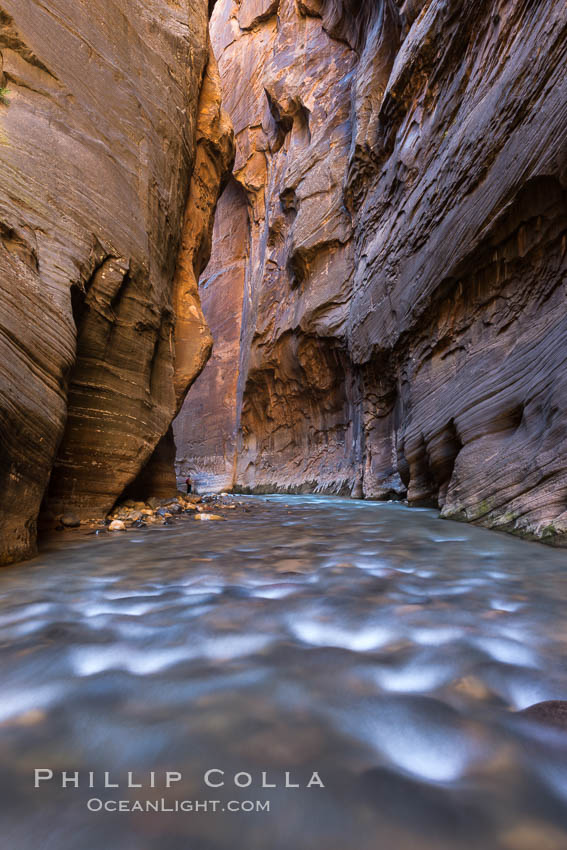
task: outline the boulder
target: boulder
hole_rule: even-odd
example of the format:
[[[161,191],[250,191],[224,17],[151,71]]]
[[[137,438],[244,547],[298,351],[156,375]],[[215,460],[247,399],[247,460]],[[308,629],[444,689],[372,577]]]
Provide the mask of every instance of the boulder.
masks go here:
[[[61,525],[67,528],[75,528],[80,526],[81,522],[79,518],[75,514],[71,513],[64,513],[60,519]]]

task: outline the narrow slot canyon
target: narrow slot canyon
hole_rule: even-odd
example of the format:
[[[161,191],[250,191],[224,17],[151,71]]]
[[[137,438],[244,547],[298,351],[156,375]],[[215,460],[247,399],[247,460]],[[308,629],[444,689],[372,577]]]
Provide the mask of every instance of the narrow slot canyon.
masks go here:
[[[9,850],[189,850],[563,850],[567,845],[567,416],[567,18],[562,0],[35,0],[0,0],[0,672],[0,827]]]

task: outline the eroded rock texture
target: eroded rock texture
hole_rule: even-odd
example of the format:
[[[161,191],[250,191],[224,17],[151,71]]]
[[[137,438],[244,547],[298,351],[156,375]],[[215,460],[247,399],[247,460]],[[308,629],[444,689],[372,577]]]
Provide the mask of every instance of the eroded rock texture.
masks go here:
[[[223,84],[223,102],[233,121],[237,150],[234,178],[240,190],[224,196],[218,211],[213,257],[216,273],[209,275],[203,293],[204,308],[215,340],[223,340],[222,363],[232,360],[230,375],[214,357],[189,398],[176,425],[180,476],[193,469],[204,484],[236,481],[250,488],[311,487],[323,482],[331,489],[351,488],[358,437],[353,421],[356,397],[346,347],[346,325],[352,273],[352,223],[343,201],[343,183],[350,145],[350,92],[356,55],[348,45],[326,35],[316,8],[286,0],[276,3],[241,3],[219,0],[212,19],[211,33]],[[242,298],[242,308],[227,338],[225,330],[225,298],[228,291],[232,309]],[[207,409],[206,429],[191,424]],[[247,227],[234,227],[246,204]],[[232,226],[240,234],[226,235]]]
[[[437,504],[445,515],[559,542],[567,536],[566,312],[567,191],[567,19],[563,0],[308,0],[269,2],[218,0],[212,29],[227,106],[235,125],[237,144],[236,178],[247,198],[249,229],[234,252],[246,266],[243,302],[240,347],[231,343],[238,363],[233,453],[224,469],[234,485],[256,489],[328,489],[379,498],[407,497],[412,504]],[[200,453],[198,431],[188,426],[190,398],[178,424],[180,473],[194,460],[204,477],[211,471],[208,458],[223,456],[212,444]],[[215,398],[213,369],[205,369],[199,385]],[[210,326],[220,328],[220,313],[211,301]]]
[[[567,189],[567,89],[564,71],[567,45],[567,22],[562,3],[486,2],[426,2],[401,43],[373,121],[365,127],[355,122],[346,194],[356,220],[357,265],[349,318],[351,358],[364,369],[373,363],[390,373],[376,404],[366,408],[366,493],[382,487],[381,476],[390,448],[382,435],[390,434],[391,450],[411,503],[438,503],[445,516],[468,519],[530,535],[555,536],[567,532],[567,433],[564,414],[567,397],[565,378]],[[373,49],[368,41],[361,59],[361,71],[354,94],[356,116],[373,77],[363,59]],[[381,438],[375,449],[374,430]]]
[[[53,516],[71,509],[81,517],[102,516],[145,464],[170,423],[187,388],[205,362],[211,343],[200,312],[193,268],[201,272],[206,254],[211,212],[218,194],[222,158],[230,157],[228,130],[221,119],[214,65],[209,59],[207,0],[156,0],[149,5],[141,0],[50,0],[1,0],[0,15],[1,85],[9,90],[0,107],[0,151],[2,174],[0,197],[0,563],[33,553],[38,510],[54,463],[46,510]],[[184,249],[173,288],[185,205],[188,198],[186,217],[192,219],[194,245]],[[195,196],[196,183],[218,179],[207,199]],[[207,125],[214,135],[205,156],[195,141],[207,135]],[[188,290],[195,303],[179,305]]]

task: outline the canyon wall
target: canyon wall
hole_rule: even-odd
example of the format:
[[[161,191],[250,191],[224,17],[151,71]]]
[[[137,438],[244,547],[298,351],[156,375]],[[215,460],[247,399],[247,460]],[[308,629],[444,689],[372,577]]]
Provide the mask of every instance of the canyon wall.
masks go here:
[[[218,211],[213,256],[215,273],[208,276],[201,296],[215,342],[224,348],[223,361],[230,363],[230,373],[214,358],[197,383],[175,425],[179,475],[192,474],[198,484],[235,483],[251,489],[310,488],[322,484],[330,489],[352,489],[353,471],[357,463],[356,392],[346,347],[346,329],[353,270],[353,227],[343,201],[343,183],[351,144],[350,95],[356,56],[351,47],[326,35],[316,14],[290,0],[276,4],[218,0],[211,23],[211,35],[221,74],[224,104],[233,122],[236,142],[235,183],[239,190],[224,196]],[[227,339],[225,299],[240,310]],[[229,239],[225,231],[247,211],[247,224]],[[206,430],[199,424],[206,410]]]
[[[199,481],[255,490],[320,490],[377,498],[405,498],[412,504],[438,506],[444,515],[558,543],[567,538],[567,309],[567,19],[563,0],[379,0],[218,0],[211,29],[226,105],[236,130],[235,188],[219,212],[213,249],[217,272],[206,280],[206,312],[214,338],[225,339],[223,360],[230,363],[229,389],[222,383],[223,367],[213,361],[198,378],[199,398],[189,397],[175,425],[180,476],[191,470]],[[211,425],[204,434],[197,423],[196,407],[207,399]],[[241,216],[244,203],[248,219],[223,248],[229,221]],[[223,332],[223,297],[235,315],[229,338]]]
[[[232,164],[231,131],[220,109],[220,86],[209,44],[207,0],[157,0],[149,5],[141,0],[92,0],[87,4],[66,0],[2,0],[0,7],[0,156],[3,176],[0,197],[0,564],[28,556],[34,552],[38,512],[50,479],[44,510],[47,521],[70,511],[82,518],[102,517],[146,465],[210,352],[211,340],[200,309],[196,279],[206,263],[215,201]]]
[[[239,183],[232,179],[219,201],[213,235],[214,253],[200,284],[200,298],[204,314],[210,326],[214,339],[212,355],[203,373],[195,381],[182,413],[175,421],[174,430],[182,488],[188,475],[195,487],[206,491],[213,490],[219,492],[232,487],[234,461],[236,456],[237,421],[237,394],[239,346],[246,266],[245,248],[247,244],[248,222],[247,202]],[[181,446],[184,453],[183,457],[178,456]]]

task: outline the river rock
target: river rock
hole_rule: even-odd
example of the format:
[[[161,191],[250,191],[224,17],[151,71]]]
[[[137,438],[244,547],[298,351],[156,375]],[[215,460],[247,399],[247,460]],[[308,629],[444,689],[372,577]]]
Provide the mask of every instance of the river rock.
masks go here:
[[[561,700],[550,700],[535,704],[519,712],[518,716],[544,724],[556,727],[561,729],[567,732],[567,701]]]
[[[81,523],[80,519],[76,515],[72,513],[67,513],[61,516],[60,522],[63,526],[68,528],[72,528],[79,527]]]
[[[164,500],[156,496],[152,496],[146,500],[146,503],[151,510],[156,510],[161,507]]]
[[[124,521],[117,519],[111,521],[110,525],[108,527],[110,531],[126,531],[126,526]]]
[[[194,515],[194,520],[207,521],[215,521],[224,520],[224,517],[217,514],[201,512]]]
[[[197,484],[217,489],[317,491],[384,499],[407,497],[410,504],[438,506],[444,515],[554,543],[567,536],[567,381],[565,235],[567,231],[567,77],[563,71],[567,22],[563,0],[528,4],[518,0],[308,0],[242,6],[237,0],[218,0],[210,28],[218,58],[225,104],[236,128],[237,152],[234,179],[220,202],[213,239],[213,262],[204,278],[203,309],[218,344],[175,424],[179,481],[189,472]]]

